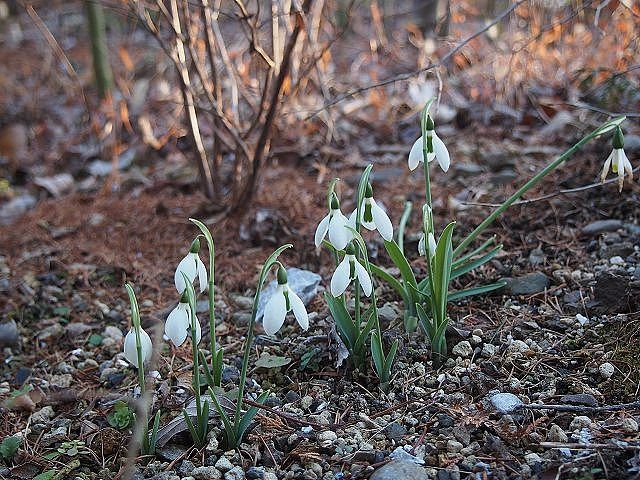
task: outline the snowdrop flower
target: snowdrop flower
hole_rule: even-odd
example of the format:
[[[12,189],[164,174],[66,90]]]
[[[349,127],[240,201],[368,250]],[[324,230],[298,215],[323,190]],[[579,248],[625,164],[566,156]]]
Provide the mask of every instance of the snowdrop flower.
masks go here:
[[[369,230],[378,230],[384,240],[389,241],[393,240],[393,226],[388,216],[382,208],[377,204],[373,198],[372,184],[368,184],[366,189],[364,198],[360,209],[360,221],[362,225]],[[349,223],[354,230],[356,226],[355,220],[357,213],[357,209],[350,214]]]
[[[328,233],[330,243],[338,250],[343,250],[352,238],[351,232],[346,228],[348,225],[348,219],[342,214],[337,196],[333,193],[329,212],[319,223],[315,233],[315,244],[318,248]]]
[[[419,255],[426,256],[426,247],[428,241],[429,254],[429,258],[432,258],[435,254],[437,244],[432,230],[433,222],[433,217],[431,207],[426,203],[423,207],[423,231],[418,246]],[[429,232],[426,235],[425,232]]]
[[[608,173],[610,168],[615,173],[617,173],[618,177],[619,191],[622,191],[623,187],[625,172],[629,175],[630,180],[633,180],[633,169],[623,149],[624,147],[624,139],[621,128],[617,126],[613,141],[613,149],[604,164],[601,175],[601,181],[604,182]]]
[[[434,236],[432,232],[429,232],[427,236],[428,240],[430,258],[434,256],[436,250],[437,244]],[[426,256],[425,243],[425,235],[423,232],[418,244],[418,251],[420,256]]]
[[[185,291],[186,287],[182,273],[186,275],[193,284],[193,282],[197,275],[201,294],[207,287],[207,271],[204,264],[199,257],[200,243],[199,238],[196,238],[192,243],[188,254],[181,260],[176,269],[174,276],[174,281],[177,291],[181,294]]]
[[[355,255],[355,250],[352,244],[347,245],[345,256],[334,272],[331,281],[331,294],[335,297],[342,295],[351,282],[357,278],[365,295],[370,296],[372,292],[372,281],[367,271],[362,264],[359,263]]]
[[[429,114],[426,123],[427,147],[427,158],[429,163],[435,158],[444,172],[448,171],[450,164],[450,156],[447,148],[443,141],[439,138],[434,129],[434,124]],[[424,162],[423,153],[423,138],[422,136],[416,140],[411,149],[408,158],[408,167],[413,171],[418,167],[419,163]]]
[[[139,368],[136,344],[136,333],[134,328],[132,328],[125,337],[124,342],[124,354],[127,361],[128,361],[137,368]],[[143,363],[147,361],[152,355],[152,343],[148,334],[140,327],[140,337]]]
[[[172,342],[176,347],[180,347],[190,335],[191,331],[190,308],[187,297],[185,292],[176,307],[169,314],[165,323],[165,334]],[[201,326],[196,316],[195,322],[196,334],[196,344],[199,344],[201,337]]]
[[[308,315],[304,304],[296,293],[289,287],[287,277],[286,270],[281,266],[278,267],[277,277],[278,285],[276,291],[268,301],[265,307],[263,319],[263,325],[265,332],[269,335],[273,335],[279,331],[283,324],[287,313],[292,310],[298,323],[303,330],[307,330],[309,326]]]

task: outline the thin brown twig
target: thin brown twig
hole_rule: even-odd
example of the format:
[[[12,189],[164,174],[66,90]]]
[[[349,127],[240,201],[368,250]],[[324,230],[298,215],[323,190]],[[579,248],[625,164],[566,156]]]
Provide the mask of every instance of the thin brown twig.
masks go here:
[[[487,32],[492,27],[500,22],[521,5],[531,0],[519,0],[502,12],[489,23],[482,28],[466,38],[459,43],[436,63],[430,63],[425,67],[409,72],[391,77],[385,80],[352,90],[341,95],[326,104],[305,118],[305,121],[311,119],[324,110],[332,107],[348,98],[352,97],[358,94],[401,81],[407,80],[428,71],[441,67],[450,61],[456,53],[457,53],[469,43],[476,38]]]
[[[280,417],[284,419],[297,424],[306,426],[310,426],[320,430],[324,430],[332,428],[340,427],[344,424],[321,424],[304,419],[300,419],[291,415],[281,412],[265,405],[245,398],[242,402],[249,405],[266,411],[267,412]]]
[[[551,410],[563,412],[593,413],[602,412],[607,412],[627,410],[633,410],[640,409],[640,401],[639,401],[629,403],[612,405],[595,406],[573,405],[568,405],[564,404],[560,405],[553,405],[533,404],[519,405],[516,409],[521,410],[525,409],[532,410]]]

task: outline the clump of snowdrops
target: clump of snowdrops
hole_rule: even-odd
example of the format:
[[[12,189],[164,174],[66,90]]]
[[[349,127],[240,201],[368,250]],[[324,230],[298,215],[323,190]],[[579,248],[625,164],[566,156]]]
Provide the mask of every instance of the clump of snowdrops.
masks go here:
[[[259,301],[264,284],[270,271],[277,267],[277,288],[275,293],[267,302],[264,313],[263,324],[266,334],[273,335],[280,330],[288,313],[292,311],[298,323],[305,331],[308,327],[308,314],[302,301],[288,285],[286,269],[278,259],[281,253],[293,245],[287,244],[275,250],[267,259],[261,271],[252,308],[252,313],[245,341],[243,360],[237,391],[227,393],[220,387],[223,365],[223,350],[217,345],[214,293],[214,243],[211,233],[203,223],[194,219],[190,219],[202,232],[193,240],[188,252],[178,265],[174,275],[174,283],[179,296],[178,303],[168,316],[164,328],[165,337],[177,348],[190,340],[192,349],[192,386],[194,394],[195,416],[183,408],[183,417],[195,445],[200,448],[205,445],[209,431],[209,418],[212,403],[222,421],[224,429],[224,445],[229,448],[237,447],[241,442],[248,427],[258,411],[255,405],[244,409],[244,398],[250,354],[253,341]],[[131,302],[132,328],[125,338],[124,347],[125,358],[138,369],[138,378],[141,397],[145,394],[144,364],[151,358],[153,350],[151,339],[141,326],[137,301],[132,286],[125,284]],[[148,432],[148,419],[146,414],[149,402],[148,398],[141,410],[145,412],[139,422],[138,444],[143,454],[154,454],[160,415],[156,413],[151,433]],[[199,348],[202,337],[202,328],[196,312],[197,293],[193,285],[197,279],[200,294],[208,291],[208,310],[210,342],[210,361],[206,352]],[[209,257],[209,272],[199,256],[201,236],[207,241]],[[227,399],[231,396],[235,396],[233,416],[229,415],[221,403],[222,398]],[[254,404],[262,405],[270,393],[264,391],[255,399]]]
[[[330,183],[327,200],[328,212],[318,225],[315,235],[315,247],[326,246],[335,258],[336,268],[331,281],[331,290],[324,296],[335,322],[337,331],[349,352],[352,364],[357,367],[364,367],[369,353],[382,386],[387,385],[391,377],[391,368],[397,349],[397,341],[393,342],[385,355],[377,309],[375,290],[377,280],[388,283],[404,302],[404,325],[407,333],[412,333],[420,326],[430,342],[434,367],[438,368],[447,357],[446,330],[449,323],[447,303],[473,295],[485,294],[503,287],[506,282],[500,281],[455,291],[450,290],[452,280],[480,267],[490,261],[502,249],[493,236],[476,247],[471,247],[478,238],[502,213],[551,172],[562,165],[588,141],[614,130],[613,150],[605,162],[601,177],[604,182],[610,168],[618,175],[619,189],[622,190],[625,173],[632,179],[633,169],[623,150],[624,141],[620,125],[626,118],[620,117],[606,122],[572,146],[542,169],[478,224],[473,231],[454,245],[455,220],[450,222],[441,230],[435,225],[431,195],[431,163],[435,160],[444,174],[448,171],[451,161],[445,142],[436,134],[434,122],[430,114],[431,99],[421,113],[421,135],[411,147],[408,157],[408,168],[413,171],[421,165],[423,169],[425,199],[422,209],[421,238],[418,245],[418,254],[427,259],[426,276],[418,280],[404,249],[404,233],[412,207],[411,203],[407,202],[395,236],[392,222],[373,197],[373,191],[368,181],[372,166],[368,166],[363,172],[355,200],[356,208],[348,218],[341,212],[339,199],[335,190],[337,179]],[[369,261],[361,227],[380,234],[389,257],[399,272],[400,279]],[[349,308],[345,291],[350,284],[353,292],[353,308]]]

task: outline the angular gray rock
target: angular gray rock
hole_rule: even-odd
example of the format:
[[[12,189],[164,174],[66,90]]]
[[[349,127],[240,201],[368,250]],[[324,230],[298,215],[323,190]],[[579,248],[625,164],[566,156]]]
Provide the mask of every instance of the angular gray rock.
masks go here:
[[[506,287],[513,295],[530,295],[542,292],[550,285],[550,279],[543,272],[535,272],[516,278],[506,278],[507,283]]]
[[[295,268],[287,268],[287,277],[289,286],[300,298],[306,306],[315,296],[322,276],[307,270]],[[274,280],[269,283],[260,296],[257,315],[258,320],[262,318],[266,304],[271,297],[275,293],[278,281]]]
[[[395,460],[377,469],[371,476],[369,480],[426,480],[429,478],[426,469],[413,462],[401,460]]]
[[[507,414],[512,413],[515,409],[524,403],[515,395],[511,393],[496,393],[489,398],[496,411],[500,413]]]
[[[0,348],[16,346],[19,342],[20,336],[17,325],[14,319],[8,322],[0,324]]]

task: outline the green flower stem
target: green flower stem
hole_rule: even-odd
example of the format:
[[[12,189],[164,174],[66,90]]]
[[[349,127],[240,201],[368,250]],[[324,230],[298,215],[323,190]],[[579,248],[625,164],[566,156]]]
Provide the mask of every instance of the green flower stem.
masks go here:
[[[588,135],[583,138],[549,164],[528,181],[520,188],[499,207],[480,223],[454,250],[454,258],[459,255],[488,227],[506,210],[529,190],[536,185],[547,175],[554,170],[583,146],[591,140],[604,133],[613,129],[622,123],[626,117],[619,117],[603,124]]]
[[[242,367],[240,375],[234,420],[234,430],[236,437],[240,429],[242,407],[250,354],[254,336],[254,330],[258,308],[259,300],[264,283],[266,277],[270,268],[277,263],[277,258],[280,253],[286,249],[290,248],[294,245],[287,244],[280,247],[272,253],[265,263],[261,272],[252,308],[252,313],[250,321],[244,350]]]
[[[211,234],[207,227],[201,222],[196,219],[191,218],[190,221],[196,225],[201,231],[207,242],[209,257],[208,303],[209,311],[209,327],[210,337],[211,359],[211,369],[216,386],[220,386],[220,373],[223,365],[217,365],[217,361],[218,357],[217,352],[218,351],[216,335],[214,284],[215,284],[215,245]]]

